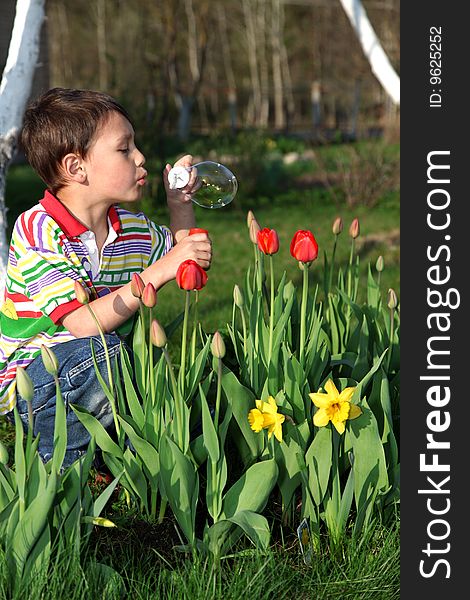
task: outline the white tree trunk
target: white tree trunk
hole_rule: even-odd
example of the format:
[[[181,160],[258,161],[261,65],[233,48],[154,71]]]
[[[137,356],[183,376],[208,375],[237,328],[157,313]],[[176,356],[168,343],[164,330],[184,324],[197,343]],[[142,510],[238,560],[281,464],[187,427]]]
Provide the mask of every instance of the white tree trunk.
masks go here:
[[[400,102],[400,80],[384,51],[378,38],[373,29],[360,0],[340,0],[341,4],[347,15],[356,33],[365,54],[371,66],[372,71],[379,81],[385,91],[397,106]]]
[[[39,52],[39,41],[41,28],[44,18],[44,8],[45,0],[17,0],[16,12],[8,54],[0,86],[0,302],[2,301],[5,282],[8,253],[8,246],[6,238],[5,182],[8,167],[14,155],[18,133],[21,127],[24,112],[30,93],[35,69]]]

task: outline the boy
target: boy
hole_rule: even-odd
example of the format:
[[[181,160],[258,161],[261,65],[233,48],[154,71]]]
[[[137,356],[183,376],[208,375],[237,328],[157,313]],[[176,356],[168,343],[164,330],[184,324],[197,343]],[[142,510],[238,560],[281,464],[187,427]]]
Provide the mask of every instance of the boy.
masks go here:
[[[47,189],[41,202],[21,215],[15,224],[10,248],[4,303],[1,310],[0,363],[0,414],[10,413],[16,404],[24,426],[28,426],[27,402],[16,392],[15,377],[17,365],[26,368],[34,384],[33,412],[35,436],[40,432],[39,453],[46,462],[52,455],[55,406],[55,387],[53,379],[44,368],[40,353],[41,344],[52,348],[59,362],[59,380],[66,405],[76,403],[86,408],[107,428],[112,424],[111,408],[97,379],[90,350],[90,337],[93,337],[100,371],[106,380],[105,355],[97,327],[87,308],[77,301],[73,282],[78,281],[91,293],[90,303],[104,332],[111,357],[119,353],[120,339],[116,333],[138,310],[139,300],[132,295],[130,280],[137,272],[145,283],[152,283],[157,290],[174,278],[181,262],[191,258],[206,270],[211,264],[211,242],[205,233],[187,235],[195,220],[191,195],[194,177],[183,190],[169,190],[167,165],[163,174],[170,216],[170,228],[156,226],[142,213],[135,214],[117,206],[117,202],[136,202],[141,198],[146,179],[145,158],[135,145],[133,125],[125,109],[108,95],[94,91],[54,88],[43,95],[26,111],[22,133],[22,144],[29,162],[46,184]],[[64,468],[86,451],[90,436],[71,410],[67,410],[68,440]],[[188,167],[192,158],[188,154],[176,163]]]

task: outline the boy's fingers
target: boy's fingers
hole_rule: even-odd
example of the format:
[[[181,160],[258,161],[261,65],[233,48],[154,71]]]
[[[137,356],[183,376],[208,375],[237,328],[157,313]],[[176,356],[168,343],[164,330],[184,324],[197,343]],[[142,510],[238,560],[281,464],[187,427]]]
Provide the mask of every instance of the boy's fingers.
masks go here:
[[[189,155],[185,155],[182,157],[177,161],[176,161],[174,166],[179,166],[188,167],[192,165],[192,155],[187,154]]]

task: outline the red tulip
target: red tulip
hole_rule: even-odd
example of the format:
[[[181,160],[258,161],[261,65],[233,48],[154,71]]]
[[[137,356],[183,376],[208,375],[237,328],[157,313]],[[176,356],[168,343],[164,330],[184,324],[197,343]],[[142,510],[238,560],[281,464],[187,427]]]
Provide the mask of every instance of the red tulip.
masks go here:
[[[191,228],[189,231],[189,235],[195,234],[198,233],[203,233],[208,234],[208,232],[206,229],[198,228]]]
[[[273,229],[264,228],[257,233],[257,243],[258,247],[263,253],[267,255],[271,255],[277,253],[279,249],[279,241],[278,237],[277,232]]]
[[[297,260],[303,263],[309,263],[316,259],[318,255],[318,245],[312,232],[307,230],[298,230],[295,234],[291,242],[290,249],[291,255]]]
[[[179,265],[176,275],[176,282],[180,288],[188,291],[195,290],[199,290],[203,288],[207,282],[208,276],[202,267],[197,264],[194,260],[188,259]]]

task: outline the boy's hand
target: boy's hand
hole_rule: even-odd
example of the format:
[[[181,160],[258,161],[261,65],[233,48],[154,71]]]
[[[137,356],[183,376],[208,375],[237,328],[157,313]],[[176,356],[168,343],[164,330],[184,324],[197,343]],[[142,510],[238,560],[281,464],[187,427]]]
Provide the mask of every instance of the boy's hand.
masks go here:
[[[178,267],[185,260],[191,259],[197,262],[200,266],[206,270],[210,268],[212,257],[212,246],[211,241],[207,233],[196,233],[182,238],[172,249],[149,268],[157,274],[160,281],[155,280],[156,287],[175,278]]]
[[[196,186],[197,172],[195,168],[190,171],[190,176],[188,184],[184,188],[178,189],[170,189],[169,185],[168,174],[171,169],[171,165],[167,164],[163,172],[163,177],[167,198],[168,205],[182,204],[186,204],[192,201],[192,194],[197,190]],[[192,166],[192,155],[185,155],[176,162],[174,166],[182,166],[186,168]]]

